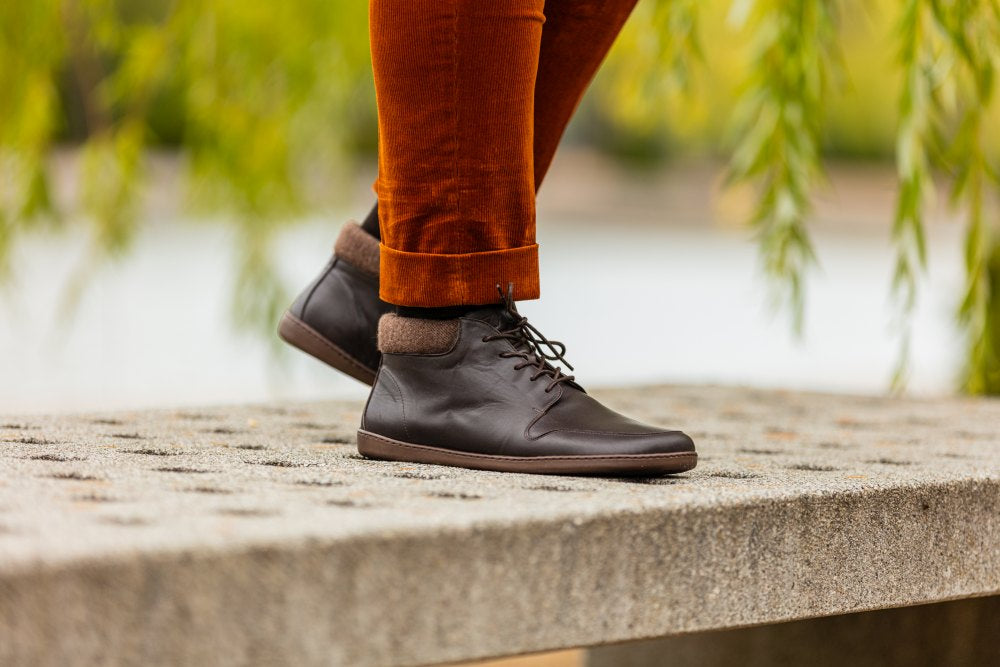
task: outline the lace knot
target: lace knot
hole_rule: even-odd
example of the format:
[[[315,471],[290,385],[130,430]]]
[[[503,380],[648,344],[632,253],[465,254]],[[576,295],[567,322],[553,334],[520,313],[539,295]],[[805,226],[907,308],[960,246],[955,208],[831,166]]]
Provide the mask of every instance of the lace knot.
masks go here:
[[[511,324],[494,335],[484,337],[483,341],[502,339],[510,341],[516,350],[504,352],[500,356],[505,358],[520,357],[525,361],[517,365],[518,369],[531,367],[535,370],[530,379],[533,381],[543,376],[548,376],[550,381],[545,390],[547,394],[561,382],[572,382],[575,378],[571,375],[565,375],[560,367],[554,366],[550,362],[558,362],[573,370],[573,366],[565,359],[566,347],[562,342],[549,340],[523,316],[516,309],[513,296],[514,284],[510,282],[506,294],[499,284],[497,286],[505,313],[510,318]]]

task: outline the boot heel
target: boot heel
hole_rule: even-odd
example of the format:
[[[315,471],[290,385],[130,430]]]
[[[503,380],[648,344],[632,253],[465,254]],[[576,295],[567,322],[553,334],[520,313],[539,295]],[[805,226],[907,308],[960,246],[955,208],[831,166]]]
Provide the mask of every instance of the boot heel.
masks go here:
[[[279,336],[282,340],[338,370],[370,386],[374,383],[375,371],[355,359],[289,312],[285,312],[279,324],[278,331]]]

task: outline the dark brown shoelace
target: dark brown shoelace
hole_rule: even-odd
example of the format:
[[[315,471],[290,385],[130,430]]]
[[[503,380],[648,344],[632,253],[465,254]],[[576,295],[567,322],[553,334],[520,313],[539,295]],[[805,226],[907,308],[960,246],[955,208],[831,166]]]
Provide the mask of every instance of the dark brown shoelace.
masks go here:
[[[535,371],[529,380],[534,381],[544,375],[551,379],[545,389],[547,394],[561,382],[570,382],[575,379],[573,375],[564,375],[560,367],[551,365],[550,361],[560,362],[570,370],[574,368],[565,358],[566,346],[558,341],[550,341],[522,315],[516,309],[513,296],[514,283],[509,283],[506,295],[499,284],[497,288],[505,311],[512,321],[511,327],[494,334],[482,337],[483,342],[502,339],[509,340],[516,350],[499,353],[501,358],[522,358],[522,362],[515,366],[515,370],[531,367]]]

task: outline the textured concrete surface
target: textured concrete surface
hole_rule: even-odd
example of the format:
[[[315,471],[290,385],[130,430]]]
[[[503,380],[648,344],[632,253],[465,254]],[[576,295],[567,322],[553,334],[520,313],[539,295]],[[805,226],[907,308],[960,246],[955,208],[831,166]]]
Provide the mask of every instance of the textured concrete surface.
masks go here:
[[[626,413],[690,432],[698,441],[702,463],[690,474],[655,480],[538,477],[362,460],[352,446],[360,405],[335,403],[52,417],[0,417],[0,664],[295,664],[376,665],[442,662],[750,625],[999,593],[1000,577],[1000,402],[983,400],[898,400],[706,387],[664,387],[601,392],[600,396]]]
[[[1000,665],[1000,595],[910,607],[865,612],[746,628],[691,634],[656,640],[632,642],[589,650],[584,664],[588,667],[794,667],[844,667],[959,667]]]

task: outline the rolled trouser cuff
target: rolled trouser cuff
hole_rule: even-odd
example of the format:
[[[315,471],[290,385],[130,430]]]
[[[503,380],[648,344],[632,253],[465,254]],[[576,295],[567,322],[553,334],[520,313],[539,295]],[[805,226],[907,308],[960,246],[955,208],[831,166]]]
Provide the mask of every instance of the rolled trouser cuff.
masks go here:
[[[380,299],[396,305],[416,307],[437,307],[490,304],[500,300],[496,285],[501,285],[505,291],[508,283],[514,282],[514,297],[518,300],[537,299],[539,295],[538,244],[500,250],[462,254],[415,253],[395,250],[382,244],[380,248]]]

